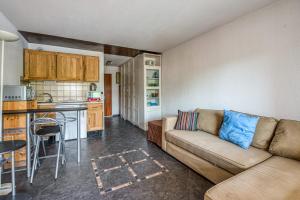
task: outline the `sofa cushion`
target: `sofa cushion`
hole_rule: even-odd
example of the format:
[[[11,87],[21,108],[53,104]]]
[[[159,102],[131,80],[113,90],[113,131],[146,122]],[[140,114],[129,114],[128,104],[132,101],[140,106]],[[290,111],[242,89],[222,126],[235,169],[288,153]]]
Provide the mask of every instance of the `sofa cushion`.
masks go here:
[[[205,196],[205,200],[261,200],[259,199],[268,200],[295,200],[300,198],[300,162],[293,160],[285,158],[275,156],[262,163],[238,175],[228,179],[221,183],[215,186],[206,192]]]
[[[251,145],[257,148],[267,150],[274,135],[276,127],[278,122],[275,118],[262,116],[250,114],[248,113],[243,113],[245,114],[253,116],[259,117],[259,120],[257,124],[255,134]],[[237,112],[239,111],[234,111]]]
[[[280,120],[275,132],[275,135],[271,143],[269,150],[272,154],[284,157],[300,160],[300,121],[286,120]]]
[[[272,139],[273,138],[276,127],[278,121],[275,118],[267,117],[260,116],[260,118],[257,125],[254,137],[252,142],[252,146],[254,146],[254,147],[266,150],[269,146]]]
[[[196,112],[185,112],[178,110],[178,116],[177,121],[175,127],[175,129],[180,130],[185,130],[196,131],[197,129],[198,113]]]
[[[198,120],[198,130],[200,130],[216,135],[218,135],[223,119],[223,110],[217,110],[201,109],[199,108],[194,111],[199,113]]]
[[[272,155],[266,151],[265,151],[252,147],[246,150],[243,149],[229,142],[222,140],[216,136],[202,131],[195,132],[189,131],[172,130],[166,132],[166,139],[167,141],[188,151],[234,174],[239,173],[265,160]]]
[[[223,123],[220,130],[219,135],[220,138],[224,140],[228,141],[237,145],[244,149],[248,149],[250,146],[252,142],[255,132],[259,117],[249,115],[237,112],[226,110],[224,112],[224,116]]]

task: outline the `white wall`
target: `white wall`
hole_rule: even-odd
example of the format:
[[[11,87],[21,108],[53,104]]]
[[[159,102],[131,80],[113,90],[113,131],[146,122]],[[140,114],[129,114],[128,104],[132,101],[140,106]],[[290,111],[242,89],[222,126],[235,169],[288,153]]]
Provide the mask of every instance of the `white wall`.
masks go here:
[[[16,27],[4,16],[2,12],[0,12],[0,30],[2,30],[12,32],[18,34],[20,38],[21,39],[15,42],[7,42],[5,43],[4,70],[4,84],[12,85],[16,85],[20,84],[20,78],[23,74],[23,47],[27,45],[25,44],[27,43],[24,39],[17,31]],[[1,47],[0,49],[0,54],[1,52]]]
[[[300,119],[300,0],[280,0],[269,6],[247,15],[195,38],[163,53],[162,80],[162,106],[164,115],[175,114],[178,109],[187,110],[192,110],[198,107],[217,109],[227,108],[251,113],[272,116],[279,118]]]
[[[120,72],[120,67],[112,66],[105,66],[105,74],[112,74],[112,114],[114,115],[118,115],[120,114],[119,107],[119,84],[116,84],[116,73],[119,72]]]
[[[70,48],[56,46],[40,44],[30,43],[28,43],[28,48],[37,50],[37,49],[41,50],[50,51],[60,52],[69,53],[79,54],[86,55],[95,56],[99,56],[100,61],[99,66],[100,67],[99,74],[100,81],[97,83],[97,90],[101,92],[104,92],[104,53],[102,52],[85,50]]]

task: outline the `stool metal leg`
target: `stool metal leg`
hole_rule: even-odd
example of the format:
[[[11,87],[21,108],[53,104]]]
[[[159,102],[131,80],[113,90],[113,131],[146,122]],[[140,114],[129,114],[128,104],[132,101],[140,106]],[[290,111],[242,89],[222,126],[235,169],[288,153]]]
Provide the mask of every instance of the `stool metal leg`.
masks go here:
[[[37,154],[36,161],[35,165],[33,165],[34,170],[37,170],[38,167],[40,167],[39,151],[41,140],[41,138],[39,138],[39,143],[38,150]],[[37,143],[36,144],[37,146]]]
[[[1,190],[2,182],[2,166],[0,164],[0,188]]]
[[[15,188],[16,190],[15,183],[15,152],[13,151],[11,152],[12,160],[12,170],[11,168],[12,172],[11,171],[12,175],[11,173],[12,180],[12,196],[15,196],[16,194]]]
[[[56,169],[55,174],[55,179],[57,179],[58,173],[59,163],[61,148],[62,141],[61,137],[61,133],[58,134],[60,134],[59,141],[59,145],[57,155]]]
[[[34,172],[36,168],[37,162],[37,158],[39,150],[40,141],[40,137],[38,135],[37,140],[34,154],[34,158],[33,163],[30,182],[31,184],[33,181]]]
[[[46,151],[45,147],[44,138],[42,136],[41,139],[42,145],[44,156],[46,156]]]
[[[62,165],[64,165],[65,161],[66,163],[65,156],[65,144],[63,136],[61,134],[62,145],[61,143],[62,150],[61,148],[62,158]]]
[[[63,166],[66,161],[65,154],[65,140],[66,126],[66,122],[64,122],[62,129],[61,140],[62,138],[62,164]]]

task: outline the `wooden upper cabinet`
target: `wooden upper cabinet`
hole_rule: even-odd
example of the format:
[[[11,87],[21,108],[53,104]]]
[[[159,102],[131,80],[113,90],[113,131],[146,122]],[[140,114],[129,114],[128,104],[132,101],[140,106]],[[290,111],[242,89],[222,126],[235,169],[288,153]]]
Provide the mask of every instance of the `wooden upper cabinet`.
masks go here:
[[[93,56],[84,56],[84,79],[85,81],[89,81],[93,82],[95,81],[99,81],[99,57]]]
[[[83,66],[83,56],[74,54],[71,54],[57,53],[57,80],[72,81],[82,81],[83,79],[83,71],[84,73]]]
[[[70,81],[84,81],[95,82],[99,81],[99,65],[100,61],[98,56],[89,56],[74,54],[63,53],[43,51],[38,50],[24,49],[24,73],[23,80],[47,80]]]
[[[45,51],[33,50],[25,49],[24,52],[24,80],[55,80],[56,78],[56,53],[52,52]]]

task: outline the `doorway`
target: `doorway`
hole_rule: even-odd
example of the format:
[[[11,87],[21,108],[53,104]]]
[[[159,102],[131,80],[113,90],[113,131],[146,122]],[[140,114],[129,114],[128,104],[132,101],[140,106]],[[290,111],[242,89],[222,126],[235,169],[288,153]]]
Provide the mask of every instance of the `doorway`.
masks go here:
[[[104,104],[105,104],[104,108],[105,108],[104,112],[104,116],[109,117],[113,116],[112,115],[112,74],[104,74],[104,97],[105,95]]]

